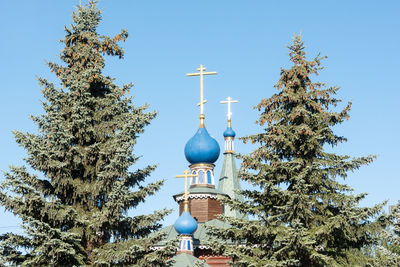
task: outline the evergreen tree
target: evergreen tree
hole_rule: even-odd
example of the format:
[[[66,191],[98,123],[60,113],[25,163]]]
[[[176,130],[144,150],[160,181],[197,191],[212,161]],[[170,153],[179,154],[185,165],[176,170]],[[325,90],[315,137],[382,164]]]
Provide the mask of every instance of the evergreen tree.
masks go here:
[[[256,123],[263,127],[263,132],[241,138],[244,143],[250,142],[257,145],[257,149],[246,155],[237,155],[243,161],[238,177],[254,185],[254,190],[243,190],[244,202],[228,200],[227,204],[254,219],[248,220],[224,217],[233,226],[229,229],[210,228],[210,232],[217,237],[226,240],[232,240],[236,245],[223,247],[225,255],[231,257],[233,266],[351,266],[355,260],[359,264],[364,259],[361,249],[373,241],[372,234],[378,227],[387,223],[387,218],[383,216],[376,220],[380,213],[382,205],[377,205],[371,208],[361,208],[357,206],[366,194],[353,194],[353,189],[338,180],[347,177],[347,173],[372,162],[375,156],[352,158],[346,155],[339,155],[325,151],[328,145],[334,147],[340,143],[345,142],[346,138],[335,134],[331,128],[349,118],[350,102],[339,112],[331,111],[342,100],[335,98],[338,87],[327,87],[324,83],[311,81],[312,75],[318,75],[323,57],[317,56],[314,60],[308,61],[305,56],[304,46],[300,36],[295,36],[293,44],[288,47],[290,51],[289,55],[293,65],[289,70],[282,69],[280,79],[275,86],[280,92],[262,100],[255,108],[262,113]]]
[[[150,166],[133,171],[129,170],[140,158],[132,153],[139,135],[155,116],[156,112],[146,112],[147,106],[134,106],[131,97],[126,96],[133,84],[117,86],[112,78],[101,74],[105,64],[104,56],[116,56],[122,59],[124,52],[117,42],[126,40],[128,33],[124,30],[113,38],[99,35],[96,30],[101,20],[101,13],[93,0],[88,5],[78,7],[72,16],[73,24],[65,28],[66,36],[61,42],[66,45],[60,56],[62,64],[48,63],[49,68],[55,73],[61,84],[59,88],[44,78],[39,78],[45,100],[43,104],[44,114],[33,118],[39,129],[37,134],[14,131],[17,143],[27,151],[26,161],[30,168],[11,166],[1,185],[0,204],[22,219],[23,235],[8,233],[0,237],[0,255],[2,263],[25,266],[168,266],[168,258],[175,254],[175,247],[168,246],[163,250],[156,251],[152,248],[163,236],[154,232],[160,228],[160,220],[170,211],[162,210],[148,215],[128,216],[128,212],[158,190],[164,181],[147,184],[143,182],[156,167]]]
[[[394,208],[391,213],[392,224],[381,232],[379,234],[379,242],[375,254],[376,258],[373,263],[373,266],[400,266],[400,201]]]

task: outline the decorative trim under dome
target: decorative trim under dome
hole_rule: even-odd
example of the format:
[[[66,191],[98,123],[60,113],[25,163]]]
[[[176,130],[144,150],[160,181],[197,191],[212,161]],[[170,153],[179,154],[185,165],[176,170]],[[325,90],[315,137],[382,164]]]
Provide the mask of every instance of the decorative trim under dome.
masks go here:
[[[195,248],[200,249],[210,249],[210,247],[205,245],[196,245]]]
[[[189,194],[188,197],[188,199],[203,199],[208,198],[213,199],[217,199],[219,198],[218,195],[210,194]],[[174,199],[178,202],[184,200],[184,198],[183,196],[179,196]]]
[[[205,187],[199,187],[195,186],[197,187],[191,187],[188,191],[188,199],[197,199],[207,197],[207,198],[218,199],[219,196],[224,196],[228,197],[229,196],[225,193],[215,188]],[[176,201],[180,201],[184,200],[184,192],[182,192],[177,194],[173,195],[173,199]]]

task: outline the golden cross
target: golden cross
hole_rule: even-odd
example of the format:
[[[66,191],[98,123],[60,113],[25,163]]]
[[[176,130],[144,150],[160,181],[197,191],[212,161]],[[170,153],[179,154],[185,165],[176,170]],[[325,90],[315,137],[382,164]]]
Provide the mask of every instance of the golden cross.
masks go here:
[[[221,104],[227,104],[228,106],[228,111],[227,115],[228,119],[228,123],[230,123],[231,119],[232,112],[231,111],[231,103],[238,103],[238,101],[236,100],[232,100],[232,98],[231,97],[227,97],[227,100],[225,101],[220,101]]]
[[[200,101],[198,104],[199,107],[200,105],[200,116],[203,115],[204,115],[204,110],[203,106],[205,102],[206,104],[206,100],[203,99],[203,76],[206,75],[213,75],[218,73],[216,72],[205,72],[206,68],[203,67],[203,65],[200,65],[200,67],[196,69],[200,72],[196,73],[189,73],[185,75],[190,76],[200,76]]]
[[[179,178],[185,178],[185,185],[184,200],[187,201],[187,198],[189,194],[188,191],[188,177],[196,177],[199,175],[195,174],[188,174],[190,173],[189,170],[186,169],[184,172],[184,175],[177,175],[174,177]]]

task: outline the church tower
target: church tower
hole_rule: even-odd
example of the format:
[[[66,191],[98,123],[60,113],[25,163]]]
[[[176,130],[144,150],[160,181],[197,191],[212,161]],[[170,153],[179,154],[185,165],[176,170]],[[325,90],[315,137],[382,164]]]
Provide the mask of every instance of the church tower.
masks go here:
[[[189,166],[192,175],[197,175],[190,180],[190,186],[188,199],[189,210],[192,216],[200,223],[209,221],[217,218],[217,215],[223,213],[223,207],[218,199],[221,196],[227,195],[218,191],[215,186],[214,163],[218,158],[220,153],[220,148],[217,141],[209,135],[205,125],[204,105],[206,102],[203,98],[203,75],[209,75],[216,74],[216,72],[205,72],[206,69],[201,64],[198,73],[189,73],[188,76],[200,76],[200,104],[200,125],[194,136],[186,143],[184,151],[185,156],[190,164]],[[183,194],[178,194],[173,197],[179,204],[181,214],[184,209]]]
[[[177,255],[173,258],[176,262],[174,267],[185,266],[193,266],[196,260],[206,260],[206,266],[219,267],[226,267],[230,258],[217,254],[208,246],[209,238],[207,231],[207,225],[221,228],[229,228],[229,224],[218,219],[218,215],[222,214],[238,218],[243,216],[239,213],[221,204],[221,198],[229,198],[237,200],[243,200],[238,193],[241,189],[238,177],[235,161],[234,139],[236,135],[231,126],[231,104],[239,102],[228,97],[226,101],[220,101],[224,104],[228,104],[228,126],[223,135],[225,140],[224,161],[220,177],[216,179],[214,171],[215,163],[220,153],[220,148],[218,143],[208,132],[205,126],[204,106],[206,102],[203,98],[203,81],[204,75],[213,75],[217,72],[206,72],[204,67],[200,64],[199,72],[186,74],[189,76],[200,76],[200,101],[198,105],[200,109],[200,125],[196,132],[185,145],[184,154],[189,163],[190,171],[186,170],[183,175],[175,176],[185,178],[185,191],[173,196],[174,200],[179,204],[179,217],[173,226],[164,227],[161,231],[165,234],[166,238],[158,244],[156,248],[164,246],[167,241],[178,238],[179,244]],[[216,180],[220,180],[217,189]],[[230,241],[226,240],[228,246]]]
[[[227,104],[228,108],[227,119],[227,128],[223,134],[225,142],[224,160],[218,185],[218,190],[221,192],[226,194],[232,199],[243,201],[243,197],[237,192],[241,190],[240,183],[238,177],[238,171],[236,168],[235,160],[234,143],[234,139],[236,135],[235,131],[232,129],[231,120],[232,113],[231,110],[231,103],[238,103],[238,101],[234,100],[229,96],[226,101],[221,101],[220,104]],[[228,206],[224,210],[224,215],[237,218],[244,217],[238,211],[230,209]]]

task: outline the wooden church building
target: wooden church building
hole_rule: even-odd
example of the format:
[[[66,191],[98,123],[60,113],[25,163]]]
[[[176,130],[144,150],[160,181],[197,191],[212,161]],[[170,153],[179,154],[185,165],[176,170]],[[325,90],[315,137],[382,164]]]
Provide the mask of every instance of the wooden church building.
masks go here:
[[[175,258],[175,266],[193,266],[199,259],[207,261],[205,266],[223,267],[227,265],[229,258],[216,254],[205,244],[208,239],[206,228],[207,225],[220,227],[230,227],[227,224],[217,219],[218,214],[222,214],[233,217],[243,217],[240,213],[223,205],[220,200],[221,197],[227,197],[238,200],[242,200],[242,197],[235,192],[241,188],[238,178],[234,155],[234,143],[235,133],[231,126],[231,103],[237,102],[228,97],[226,101],[220,102],[228,105],[228,124],[226,129],[223,134],[225,141],[225,146],[223,154],[224,159],[221,174],[215,177],[214,168],[214,164],[220,154],[220,148],[217,141],[210,136],[205,126],[205,116],[203,113],[203,75],[217,74],[214,72],[206,72],[202,65],[200,65],[199,72],[187,74],[189,76],[200,76],[200,125],[194,136],[186,143],[184,151],[185,156],[189,163],[190,171],[186,170],[184,175],[178,176],[186,178],[185,191],[172,196],[179,206],[179,216],[174,225],[166,227],[161,230],[167,235],[166,239],[157,245],[161,248],[167,241],[179,238],[179,246]]]

